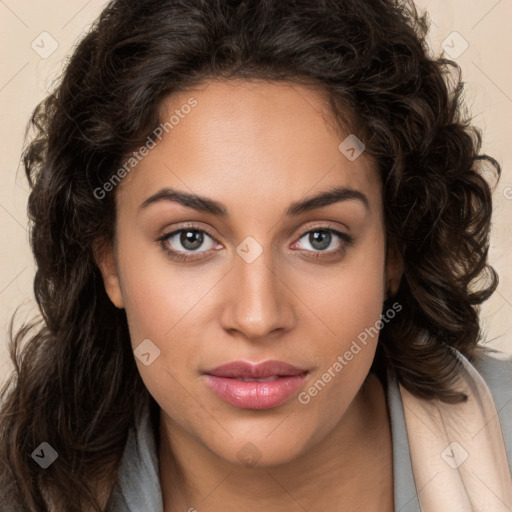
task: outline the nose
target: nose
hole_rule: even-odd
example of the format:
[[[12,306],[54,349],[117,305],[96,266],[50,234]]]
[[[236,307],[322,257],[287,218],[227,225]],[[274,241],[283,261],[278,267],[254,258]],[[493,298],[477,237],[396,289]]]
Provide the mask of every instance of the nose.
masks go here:
[[[294,293],[289,288],[287,276],[272,264],[271,250],[264,250],[254,261],[249,262],[236,255],[233,268],[225,282],[226,290],[221,319],[222,326],[226,331],[237,332],[249,340],[260,341],[270,336],[274,337],[277,332],[285,332],[291,329],[295,320],[295,308],[293,302]]]

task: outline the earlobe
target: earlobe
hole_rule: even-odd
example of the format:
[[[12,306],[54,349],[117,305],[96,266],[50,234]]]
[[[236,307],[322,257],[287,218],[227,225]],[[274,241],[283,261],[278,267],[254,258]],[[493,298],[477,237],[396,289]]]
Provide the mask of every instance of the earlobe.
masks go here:
[[[121,291],[120,282],[115,259],[113,244],[108,242],[108,244],[97,241],[93,245],[94,260],[101,273],[106,293],[113,304],[120,309],[124,308],[124,303]]]

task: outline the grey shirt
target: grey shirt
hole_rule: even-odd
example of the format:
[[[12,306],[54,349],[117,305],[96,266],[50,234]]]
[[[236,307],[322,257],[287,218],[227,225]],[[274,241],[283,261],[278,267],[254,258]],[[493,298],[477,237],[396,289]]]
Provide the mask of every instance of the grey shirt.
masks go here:
[[[163,512],[163,507],[159,476],[158,455],[155,431],[149,416],[149,408],[146,403],[137,419],[136,428],[130,431],[119,469],[118,478],[109,503],[108,512]],[[421,512],[413,475],[402,401],[397,382],[393,374],[389,372],[386,392],[391,422],[392,438],[395,512]],[[486,354],[481,355],[473,364],[485,380],[493,396],[503,432],[509,464],[512,472],[512,355],[507,355],[488,349]]]

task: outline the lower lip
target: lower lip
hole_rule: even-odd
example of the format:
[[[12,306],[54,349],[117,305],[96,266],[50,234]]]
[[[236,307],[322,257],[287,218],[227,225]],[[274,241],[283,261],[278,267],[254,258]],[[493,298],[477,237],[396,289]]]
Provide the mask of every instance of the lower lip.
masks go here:
[[[276,407],[282,404],[301,388],[308,374],[299,374],[301,375],[279,377],[277,380],[267,382],[247,381],[243,381],[233,378],[219,377],[210,375],[206,375],[206,382],[215,394],[233,406],[244,409],[266,409]]]

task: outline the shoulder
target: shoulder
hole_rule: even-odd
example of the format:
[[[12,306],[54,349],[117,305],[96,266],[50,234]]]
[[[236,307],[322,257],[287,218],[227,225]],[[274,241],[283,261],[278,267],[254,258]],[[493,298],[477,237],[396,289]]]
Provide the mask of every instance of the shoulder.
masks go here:
[[[505,353],[497,350],[479,346],[477,350],[472,364],[476,369],[486,383],[494,400],[496,408],[502,429],[506,447],[512,466],[512,354]]]
[[[507,412],[512,413],[512,354],[505,353],[497,350],[481,346],[478,346],[474,359],[472,363],[487,384],[496,402],[497,409],[506,408],[508,404]]]

